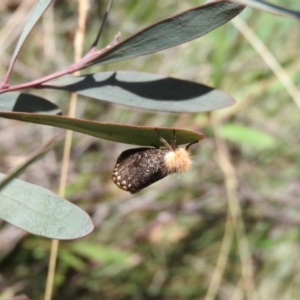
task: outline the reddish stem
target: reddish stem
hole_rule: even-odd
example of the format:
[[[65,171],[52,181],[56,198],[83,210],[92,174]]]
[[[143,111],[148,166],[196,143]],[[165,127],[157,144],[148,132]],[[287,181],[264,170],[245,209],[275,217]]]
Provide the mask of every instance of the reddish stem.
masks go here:
[[[112,42],[104,48],[98,51],[94,46],[88,52],[82,59],[75,63],[64,69],[51,74],[29,82],[10,86],[8,83],[9,79],[7,75],[0,84],[0,94],[11,91],[19,90],[28,88],[37,87],[41,85],[46,82],[65,75],[71,74],[84,68],[91,62],[113,47],[113,46],[117,45],[119,41],[120,33],[118,33]]]

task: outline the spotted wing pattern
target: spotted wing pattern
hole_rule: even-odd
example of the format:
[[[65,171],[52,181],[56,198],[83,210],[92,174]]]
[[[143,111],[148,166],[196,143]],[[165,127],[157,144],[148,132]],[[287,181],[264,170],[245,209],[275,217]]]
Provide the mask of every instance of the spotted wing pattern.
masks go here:
[[[161,179],[168,175],[165,165],[164,161],[164,157],[170,150],[158,148],[136,148],[134,149],[130,149],[123,152],[121,154],[118,158],[112,175],[112,179],[115,184],[120,188],[133,194]]]

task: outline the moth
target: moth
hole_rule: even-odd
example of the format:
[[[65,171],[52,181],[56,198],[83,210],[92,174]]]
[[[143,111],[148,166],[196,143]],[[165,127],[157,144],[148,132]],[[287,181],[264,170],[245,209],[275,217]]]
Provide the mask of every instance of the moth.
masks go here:
[[[122,190],[128,191],[132,194],[136,193],[148,186],[160,180],[170,174],[175,173],[187,172],[192,162],[190,156],[189,147],[199,141],[195,141],[189,144],[185,147],[178,148],[176,142],[176,134],[174,129],[173,132],[173,137],[171,145],[160,135],[157,129],[156,129],[159,139],[165,146],[164,148],[146,148],[146,147],[131,149],[122,152],[118,158],[112,174],[112,180]]]

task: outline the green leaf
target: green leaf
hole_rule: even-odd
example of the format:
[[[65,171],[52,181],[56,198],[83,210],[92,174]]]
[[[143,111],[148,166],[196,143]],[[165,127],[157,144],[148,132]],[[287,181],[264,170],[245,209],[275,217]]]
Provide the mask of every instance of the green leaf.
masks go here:
[[[83,210],[71,203],[61,198],[50,191],[41,187],[16,179],[14,179],[0,191],[0,218],[1,218],[33,234],[44,236],[49,238],[60,239],[73,239],[82,237],[90,233],[93,229],[93,225],[89,216]],[[0,174],[0,179],[4,178],[5,174]]]
[[[102,245],[97,245],[94,243],[89,242],[85,242],[79,241],[81,242],[77,242],[72,245],[72,250],[78,254],[79,254],[89,259],[95,260],[100,262],[101,263],[114,263],[123,264],[127,265],[130,264],[130,259],[131,253],[127,251],[108,246]]]
[[[40,159],[51,149],[55,139],[52,139],[52,140],[40,149],[39,149],[30,155],[25,161],[18,165],[15,169],[11,170],[3,180],[0,180],[0,189],[2,188],[12,180],[16,177],[23,173],[29,166]]]
[[[283,7],[274,4],[259,0],[230,0],[233,2],[239,3],[243,5],[247,5],[247,6],[261,10],[275,14],[276,14],[288,17],[300,18],[300,12],[298,11],[287,9]]]
[[[204,35],[229,21],[241,12],[245,6],[225,1],[219,0],[199,6],[179,14],[163,20],[148,27],[116,45],[105,49],[104,51],[96,52],[94,57],[86,62],[85,67],[97,64],[107,63],[144,55],[167,49],[192,40]]]
[[[32,112],[48,114],[61,114],[60,108],[51,102],[41,97],[29,94],[16,92],[9,92],[0,95],[0,111],[17,112]]]
[[[42,124],[71,130],[108,140],[122,143],[147,146],[154,146],[158,147],[163,145],[158,138],[157,132],[155,131],[155,127],[138,126],[118,124],[86,120],[61,116],[38,114],[12,113],[5,112],[0,112],[0,117],[3,117],[28,122]],[[204,137],[203,134],[188,130],[176,129],[176,137],[178,145],[185,144],[200,140]],[[168,141],[172,141],[173,128],[165,128],[157,127],[161,135]]]
[[[77,271],[82,271],[86,270],[88,266],[84,260],[76,255],[74,255],[72,251],[67,250],[63,248],[60,248],[59,253],[59,258],[60,262],[63,266],[67,266],[68,268],[72,268],[76,270]]]
[[[116,71],[118,72],[108,72],[84,75],[76,77],[74,76],[65,76],[46,83],[42,87],[69,91],[78,94],[96,99],[138,108],[170,112],[190,113],[204,111],[209,111],[223,108],[232,105],[234,102],[233,98],[221,91],[205,85],[197,83],[154,74],[135,72]]]
[[[222,136],[228,140],[237,144],[246,146],[254,148],[261,150],[267,149],[275,146],[276,142],[275,138],[268,134],[264,132],[245,126],[238,124],[227,124],[222,127],[221,132]]]
[[[15,49],[11,60],[9,68],[8,73],[10,73],[14,63],[19,53],[21,48],[32,29],[45,11],[53,1],[54,0],[38,0],[34,8],[30,17],[27,21],[22,32]]]

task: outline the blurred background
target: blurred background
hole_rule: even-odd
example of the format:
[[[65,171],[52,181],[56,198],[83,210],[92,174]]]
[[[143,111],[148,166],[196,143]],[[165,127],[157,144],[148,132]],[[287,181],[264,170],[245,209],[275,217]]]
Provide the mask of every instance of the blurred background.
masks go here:
[[[175,127],[202,132],[207,137],[191,148],[194,164],[187,174],[169,176],[133,196],[119,189],[109,179],[119,153],[133,146],[111,142],[75,133],[73,141],[66,198],[89,213],[95,225],[93,233],[79,240],[61,242],[55,279],[56,290],[53,299],[91,300],[98,299],[250,299],[300,299],[300,162],[299,155],[300,133],[300,111],[290,95],[258,53],[237,28],[239,23],[228,23],[220,28],[197,40],[154,54],[84,70],[85,73],[113,70],[128,70],[160,74],[211,85],[231,94],[238,103],[232,107],[211,113],[174,114],[143,111],[81,97],[77,109],[77,117],[95,120],[138,125]],[[28,38],[15,65],[11,83],[25,82],[53,72],[71,64],[74,58],[73,40],[77,23],[77,0],[57,1],[45,14]],[[0,299],[8,299],[14,295],[25,294],[31,299],[42,299],[44,294],[51,240],[34,236],[0,220]],[[297,88],[300,82],[300,22],[247,8],[239,15],[284,68]],[[116,33],[120,32],[122,40],[150,24],[203,3],[199,1],[149,1],[119,0],[114,3],[101,42],[103,47],[111,42]],[[0,172],[5,173],[20,162],[33,151],[51,139],[59,129],[16,121],[0,119]],[[34,0],[14,1],[1,1],[0,8],[0,77],[4,76],[17,40]],[[57,193],[64,142],[62,138],[46,157],[32,166],[20,178]],[[85,46],[86,53],[97,34],[107,2],[90,0]],[[60,105],[67,115],[70,97],[68,93],[42,90],[44,97]],[[271,1],[296,10],[296,1]],[[229,161],[229,168],[222,160],[223,155]],[[237,186],[229,184],[232,177]]]

